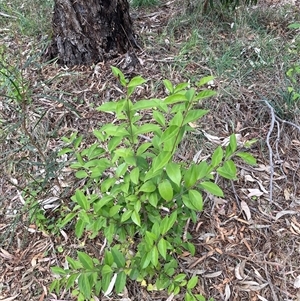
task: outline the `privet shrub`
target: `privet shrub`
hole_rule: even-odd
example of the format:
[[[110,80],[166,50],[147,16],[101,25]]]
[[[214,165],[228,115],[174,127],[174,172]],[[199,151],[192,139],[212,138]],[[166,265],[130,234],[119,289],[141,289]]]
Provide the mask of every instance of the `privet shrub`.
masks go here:
[[[73,293],[80,300],[92,300],[92,296],[107,295],[114,290],[117,294],[123,291],[128,278],[139,282],[150,290],[167,290],[169,294],[185,293],[185,300],[206,300],[203,296],[192,293],[198,282],[198,277],[178,272],[177,256],[185,252],[195,255],[195,246],[189,241],[191,237],[189,233],[183,237],[184,231],[187,221],[197,222],[197,215],[203,208],[203,192],[223,198],[223,191],[214,181],[216,174],[227,179],[236,180],[236,167],[232,157],[237,156],[254,165],[255,160],[250,154],[238,151],[235,135],[231,135],[229,145],[224,149],[220,146],[215,149],[210,160],[198,163],[190,162],[179,162],[176,152],[181,141],[186,133],[192,130],[188,123],[196,121],[209,111],[194,108],[194,104],[205,98],[215,95],[215,91],[203,89],[206,83],[212,80],[211,76],[201,79],[198,84],[198,90],[190,88],[188,83],[181,83],[174,87],[169,80],[164,80],[164,85],[170,95],[163,99],[148,99],[132,102],[131,97],[136,88],[146,82],[142,77],[138,76],[128,81],[120,70],[112,67],[114,75],[119,78],[121,84],[126,90],[126,97],[114,102],[106,102],[97,110],[115,114],[117,122],[104,125],[93,132],[98,141],[80,151],[81,138],[74,135],[69,139],[63,138],[69,144],[60,154],[71,153],[71,147],[76,156],[76,161],[71,166],[76,170],[76,178],[85,179],[85,186],[75,192],[72,200],[76,205],[61,223],[62,227],[72,220],[76,220],[75,233],[79,240],[85,233],[91,240],[100,234],[106,244],[100,257],[94,258],[84,252],[78,251],[77,258],[66,257],[67,268],[53,267],[53,272],[61,276],[51,284],[51,290],[59,291],[63,287],[67,289],[73,288]],[[152,118],[142,118],[146,115]]]

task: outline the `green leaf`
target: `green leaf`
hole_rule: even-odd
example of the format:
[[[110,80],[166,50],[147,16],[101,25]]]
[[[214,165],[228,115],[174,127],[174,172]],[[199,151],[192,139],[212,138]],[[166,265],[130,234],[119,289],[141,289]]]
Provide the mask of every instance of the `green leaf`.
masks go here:
[[[90,205],[84,194],[81,190],[77,189],[75,193],[75,199],[79,206],[83,209],[87,211],[90,209]]]
[[[116,205],[112,206],[109,210],[109,217],[113,217],[117,214],[118,214],[120,210],[122,207],[121,205]]]
[[[177,185],[179,188],[181,183],[182,178],[180,164],[171,162],[167,164],[166,168],[166,172],[171,181]]]
[[[86,212],[87,211],[81,210],[78,214],[78,220],[82,220],[85,224],[90,224],[91,222],[91,215]]]
[[[101,105],[102,106],[97,107],[98,112],[99,111],[106,112],[116,112],[117,103],[115,102],[114,102],[108,101],[110,102],[106,102]]]
[[[177,219],[177,211],[175,210],[170,216],[168,222],[168,226],[165,233],[162,233],[162,235],[163,235],[171,229],[175,223]]]
[[[195,89],[191,88],[189,89],[185,92],[186,99],[187,97],[188,102],[192,102],[194,98],[196,90],[195,92]]]
[[[87,177],[88,176],[87,172],[83,170],[80,170],[75,173],[75,177],[78,179],[82,179]]]
[[[77,297],[77,301],[86,301],[86,299],[84,295],[80,292]]]
[[[161,256],[166,260],[167,250],[167,244],[164,238],[161,238],[159,242],[158,243],[157,248],[158,246],[158,250]]]
[[[227,160],[229,161],[224,162],[223,166],[222,166],[217,169],[218,174],[224,178],[232,180],[236,179],[236,167],[233,161],[231,160]]]
[[[150,170],[146,172],[145,176],[144,181],[147,181],[160,175],[162,171],[160,169],[154,172],[152,167]]]
[[[216,196],[223,197],[224,195],[222,189],[216,184],[212,182],[208,181],[204,182],[203,182],[198,186],[202,187],[200,188]]]
[[[74,286],[75,282],[77,279],[79,274],[77,273],[73,274],[71,274],[67,280],[66,284],[65,289],[68,290],[72,287]]]
[[[116,224],[111,222],[105,229],[104,227],[104,235],[110,244],[112,242],[116,233]]]
[[[139,213],[134,210],[131,215],[131,218],[134,223],[138,226],[141,226],[141,222],[140,218]]]
[[[169,218],[170,217],[166,216],[161,220],[159,227],[160,225],[160,233],[163,235],[165,235],[166,231],[167,233],[168,226]]]
[[[152,233],[148,231],[147,230],[145,234],[146,250],[150,250],[153,246],[154,242],[155,239],[156,241],[156,236]]]
[[[139,180],[140,169],[137,167],[133,169],[130,173],[130,178],[131,182],[135,184],[136,185],[138,184]]]
[[[179,102],[183,102],[187,101],[186,96],[182,94],[178,93],[177,94],[173,94],[164,99],[164,103],[167,104],[174,104]]]
[[[177,135],[180,128],[176,125],[172,125],[166,129],[163,133],[160,138],[160,144],[165,142],[171,139]]]
[[[90,256],[83,252],[77,251],[77,255],[79,260],[85,269],[92,270],[94,267],[92,258]]]
[[[216,95],[217,93],[215,91],[209,90],[205,90],[200,92],[195,96],[194,101],[197,101],[202,99],[211,97]]]
[[[196,286],[198,282],[198,278],[197,276],[193,276],[188,282],[187,285],[187,289],[192,289]]]
[[[170,160],[172,156],[171,152],[167,151],[162,151],[153,161],[153,171],[154,173],[159,170],[166,166],[166,165]]]
[[[100,214],[100,212],[101,208],[107,204],[114,199],[113,198],[113,197],[109,195],[104,195],[101,199],[93,204],[94,210],[97,213],[95,214]]]
[[[152,181],[148,181],[144,183],[139,190],[142,192],[152,192],[156,190],[156,186],[154,185]]]
[[[164,179],[158,186],[158,190],[162,198],[167,201],[171,201],[173,198],[173,190],[172,186],[169,181],[170,180]]]
[[[129,210],[125,211],[122,215],[121,220],[122,223],[126,221],[131,217],[133,210]]]
[[[211,165],[213,167],[217,167],[221,162],[223,158],[223,151],[221,147],[222,146],[218,146],[215,150],[212,156]]]
[[[83,220],[79,219],[76,224],[75,227],[75,234],[77,238],[81,238],[82,237],[85,226],[85,224]]]
[[[112,272],[111,274],[107,274],[103,276],[102,277],[102,286],[101,284],[103,292],[106,293],[108,290],[110,286],[110,285],[114,285],[114,278],[112,276]]]
[[[118,78],[122,86],[125,87],[127,83],[127,80],[126,80],[124,75],[121,70],[113,66],[111,66],[112,72],[114,76]]]
[[[60,283],[59,279],[54,279],[50,285],[49,290],[50,293],[54,291],[55,292],[58,294],[60,291]]]
[[[174,90],[172,83],[167,79],[163,80],[164,85],[170,94],[172,94]]]
[[[118,126],[111,124],[107,124],[102,127],[102,131],[105,131],[108,135],[113,136],[120,136],[124,138],[129,136],[129,132],[122,126]]]
[[[149,252],[144,254],[142,257],[140,264],[140,266],[142,270],[145,269],[149,266],[151,259],[151,251]]]
[[[114,178],[108,178],[102,182],[101,185],[101,192],[108,192],[113,185],[114,187],[114,185],[116,181],[116,179]]]
[[[198,191],[194,190],[189,190],[188,195],[189,196],[184,195],[183,197],[183,201],[186,206],[192,210],[201,211],[203,210],[203,203],[202,196]]]
[[[138,155],[136,156],[139,156],[145,152],[151,145],[152,147],[152,143],[149,142],[145,143],[141,144],[141,145],[137,150],[136,154]]]
[[[230,143],[229,143],[232,153],[233,153],[235,152],[237,148],[237,144],[236,135],[234,134],[233,133],[230,137]]]
[[[114,246],[111,250],[114,260],[114,261],[116,264],[118,268],[122,268],[125,267],[125,258],[123,254],[118,250],[117,246]]]
[[[51,270],[54,274],[63,275],[61,276],[68,275],[68,271],[65,270],[60,267],[56,266],[52,267],[51,266]]]
[[[91,296],[91,285],[89,281],[88,276],[86,273],[83,273],[79,275],[78,282],[78,286],[80,291],[84,296],[85,298],[89,299]]]
[[[110,266],[106,264],[105,264],[102,269],[101,271],[101,275],[104,276],[112,274],[113,270],[112,270],[111,266]]]
[[[293,24],[289,24],[288,27],[290,29],[299,29],[300,27],[300,23],[291,23]]]
[[[197,180],[199,180],[209,176],[210,173],[208,164],[204,161],[203,160],[200,164],[196,165],[195,169],[196,169],[197,176]]]
[[[157,107],[161,101],[160,99],[149,99],[144,100],[140,100],[133,104],[132,110],[135,111],[148,109],[152,109]]]
[[[103,142],[105,139],[103,132],[99,130],[94,130],[93,133],[95,137],[99,140]]]
[[[202,86],[213,80],[214,80],[215,77],[213,76],[207,76],[205,77],[204,77],[201,79],[200,80],[197,84],[198,87]]]
[[[126,283],[127,276],[124,271],[122,271],[118,273],[117,278],[115,284],[115,289],[117,294],[121,293],[124,290]]]
[[[128,166],[129,165],[125,162],[121,164],[117,167],[117,168],[115,172],[116,176],[120,178],[121,177],[124,175],[127,170]]]
[[[68,256],[66,256],[66,259],[70,266],[73,270],[77,270],[82,269],[82,265],[79,261],[75,260],[72,258]]]
[[[121,136],[115,136],[117,137],[112,137],[108,143],[108,145],[107,146],[110,153],[116,149],[116,148],[121,142],[124,138]]]
[[[160,112],[155,110],[154,112],[153,110],[153,117],[156,122],[162,126],[165,126],[165,118],[164,114]]]
[[[151,252],[151,261],[154,267],[157,267],[158,263],[158,250],[156,246],[154,246],[150,252]]]
[[[188,88],[190,84],[186,82],[184,83],[180,83],[177,85],[176,86],[174,90],[175,93],[179,92],[187,88],[187,86]]]
[[[154,124],[145,124],[143,125],[139,127],[138,127],[136,131],[134,131],[134,135],[137,135],[142,134],[155,132],[160,130],[160,127],[158,125]]]
[[[72,220],[73,220],[73,219],[77,214],[78,213],[71,212],[70,214],[69,212],[59,224],[59,227],[62,228]]]
[[[256,165],[257,163],[255,158],[250,154],[246,152],[237,152],[236,155],[240,157],[245,162],[248,164],[252,165]]]
[[[193,122],[199,119],[203,116],[209,112],[209,110],[201,110],[197,109],[199,110],[192,110],[188,111],[188,112],[184,120],[183,125],[184,125],[190,122]]]
[[[135,76],[137,77],[132,78],[128,84],[127,86],[128,88],[131,87],[136,87],[140,85],[141,85],[146,82],[146,80],[140,76]]]
[[[156,208],[158,203],[158,194],[154,192],[155,193],[150,193],[148,197],[149,202],[152,206]]]
[[[179,274],[174,277],[174,281],[177,282],[181,282],[185,279],[187,275],[182,273],[180,274]]]
[[[159,237],[161,233],[160,228],[160,223],[159,225],[158,221],[155,221],[152,227],[151,232],[155,237],[155,239],[156,241]]]
[[[194,164],[192,165],[191,165],[189,169],[185,172],[184,177],[184,183],[186,188],[190,188],[191,187],[196,183],[198,175],[197,174],[197,168]]]
[[[169,121],[170,129],[172,126],[176,126],[180,129],[182,126],[183,120],[183,116],[181,111],[177,111],[179,112],[176,112],[175,116]],[[177,129],[176,134],[178,131]]]

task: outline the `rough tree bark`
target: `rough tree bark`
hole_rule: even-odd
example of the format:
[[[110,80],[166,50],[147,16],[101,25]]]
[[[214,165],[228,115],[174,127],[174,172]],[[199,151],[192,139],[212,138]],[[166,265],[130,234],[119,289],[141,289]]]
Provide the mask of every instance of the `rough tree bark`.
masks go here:
[[[53,29],[53,35],[52,40],[47,52],[47,57],[51,59],[57,57],[59,63],[69,66],[75,65],[95,63],[116,57],[118,54],[127,52],[135,43],[131,19],[129,13],[129,5],[127,0],[55,0],[53,19],[52,23]]]

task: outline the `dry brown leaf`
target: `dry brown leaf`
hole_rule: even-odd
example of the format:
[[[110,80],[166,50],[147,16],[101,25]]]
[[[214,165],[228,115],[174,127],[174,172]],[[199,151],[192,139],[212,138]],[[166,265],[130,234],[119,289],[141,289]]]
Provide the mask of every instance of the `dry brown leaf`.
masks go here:
[[[269,301],[267,299],[259,295],[257,295],[258,299],[262,301]]]
[[[254,179],[251,175],[247,174],[244,176],[245,181],[254,182],[258,181]]]
[[[285,210],[278,212],[276,215],[275,220],[277,220],[283,216],[287,214],[295,214],[299,213],[297,211],[289,210]]]
[[[228,301],[231,295],[230,285],[229,287],[228,283],[226,283],[225,290],[225,297],[224,301]]]
[[[252,281],[244,281],[240,283],[243,285],[241,287],[240,285],[240,290],[245,291],[257,291],[262,289],[268,285],[268,283],[259,284],[258,282]]]
[[[245,263],[246,261],[244,260],[238,264],[237,265],[235,268],[235,275],[238,280],[243,280],[245,277],[244,273]]]
[[[241,204],[241,207],[245,214],[248,221],[251,219],[251,213],[249,208],[246,202],[245,201],[241,201],[240,206]]]
[[[289,193],[288,189],[284,189],[284,194],[285,200],[290,200],[290,198],[291,194]]]
[[[291,222],[291,226],[294,231],[298,234],[300,235],[300,229],[295,223]]]
[[[218,271],[216,272],[204,275],[201,277],[208,278],[214,278],[220,276],[222,273],[222,271]]]
[[[1,257],[11,260],[14,259],[14,256],[10,254],[10,253],[5,250],[1,248],[0,249],[1,253],[0,254]]]
[[[19,295],[18,293],[17,295],[3,299],[0,299],[0,301],[11,301],[16,299]]]
[[[250,198],[254,196],[258,197],[264,194],[263,193],[261,190],[257,189],[249,189],[251,188],[248,189],[249,193],[247,196]]]
[[[294,284],[294,288],[300,288],[300,275],[298,275],[295,279]]]

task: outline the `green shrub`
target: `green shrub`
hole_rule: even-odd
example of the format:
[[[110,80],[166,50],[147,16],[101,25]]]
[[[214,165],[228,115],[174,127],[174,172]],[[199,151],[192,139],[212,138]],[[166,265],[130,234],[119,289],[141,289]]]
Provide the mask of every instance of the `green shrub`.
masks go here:
[[[211,10],[221,10],[219,11],[226,10],[234,10],[236,7],[241,6],[255,5],[257,4],[257,0],[241,0],[243,1],[237,0],[205,0],[203,4],[203,8],[204,12],[207,12]]]
[[[148,99],[132,102],[131,97],[137,87],[147,82],[139,75],[128,81],[120,70],[113,67],[113,72],[127,92],[125,97],[115,102],[106,102],[97,109],[102,112],[113,113],[117,121],[105,125],[93,132],[98,141],[88,147],[81,147],[82,138],[73,134],[71,138],[63,138],[68,145],[61,151],[61,155],[74,152],[77,160],[70,166],[75,169],[77,179],[85,179],[85,187],[76,190],[72,200],[76,205],[60,224],[61,228],[75,219],[75,232],[78,239],[87,235],[91,239],[101,235],[106,244],[98,259],[78,250],[76,259],[66,257],[68,268],[52,267],[53,272],[61,276],[51,284],[51,290],[59,291],[63,287],[67,289],[73,288],[73,294],[80,300],[91,300],[92,295],[109,295],[114,288],[116,293],[122,292],[128,279],[134,280],[146,286],[148,290],[167,290],[169,294],[185,293],[185,300],[206,300],[203,296],[192,293],[198,282],[198,277],[178,272],[177,256],[186,251],[194,256],[196,247],[190,242],[191,235],[183,232],[189,220],[196,223],[198,214],[203,208],[203,191],[223,198],[223,190],[214,182],[216,174],[226,179],[236,180],[236,166],[232,159],[236,154],[247,162],[255,164],[255,160],[250,154],[237,151],[236,135],[231,135],[229,145],[224,149],[220,146],[214,151],[209,162],[179,162],[176,152],[185,134],[192,130],[189,124],[196,121],[209,111],[194,108],[194,104],[205,98],[215,95],[215,91],[203,89],[206,83],[212,80],[211,76],[201,79],[197,86],[200,91],[190,88],[188,83],[181,83],[174,87],[169,80],[164,80],[164,86],[170,95],[163,99]],[[145,120],[144,115],[152,117]]]
[[[133,7],[147,7],[154,6],[159,4],[159,0],[133,0],[130,2]]]

